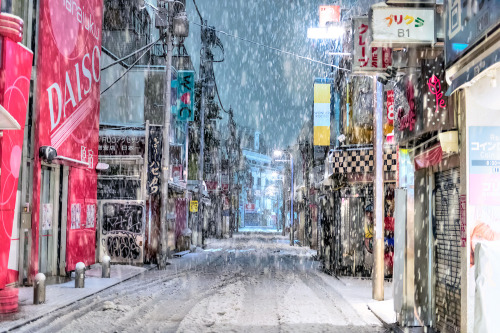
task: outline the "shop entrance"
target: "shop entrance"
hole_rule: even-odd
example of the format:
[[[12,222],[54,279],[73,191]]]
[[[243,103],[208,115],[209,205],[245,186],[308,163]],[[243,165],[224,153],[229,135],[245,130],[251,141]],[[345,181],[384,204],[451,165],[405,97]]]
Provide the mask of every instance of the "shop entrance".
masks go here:
[[[42,165],[41,170],[40,212],[39,225],[39,250],[38,271],[48,276],[56,276],[57,274],[59,242],[60,218],[60,197],[61,193],[60,172],[60,165],[52,166]]]

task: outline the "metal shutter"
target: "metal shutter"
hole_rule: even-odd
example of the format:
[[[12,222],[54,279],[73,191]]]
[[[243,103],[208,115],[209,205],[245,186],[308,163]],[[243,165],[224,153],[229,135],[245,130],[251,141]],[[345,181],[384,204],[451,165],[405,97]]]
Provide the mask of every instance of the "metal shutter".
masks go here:
[[[435,235],[436,264],[435,268],[436,276],[435,296],[436,322],[436,326],[439,331],[443,333],[448,332],[460,332],[460,324],[461,288],[460,263],[460,252],[461,248],[460,237],[459,189],[460,180],[458,168],[435,174],[435,223],[434,227]]]

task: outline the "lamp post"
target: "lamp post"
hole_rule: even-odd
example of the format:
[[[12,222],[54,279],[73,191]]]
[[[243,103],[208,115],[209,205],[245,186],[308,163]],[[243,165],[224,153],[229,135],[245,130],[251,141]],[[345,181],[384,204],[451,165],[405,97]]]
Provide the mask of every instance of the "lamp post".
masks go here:
[[[286,151],[282,151],[276,150],[274,152],[274,156],[279,157],[285,153],[288,153],[290,158],[289,160],[276,160],[276,162],[290,162],[291,174],[291,203],[290,216],[291,234],[290,245],[294,247],[294,225],[293,227],[294,219],[293,221],[294,215],[293,205],[294,201],[294,191],[293,170],[293,156],[290,152]]]

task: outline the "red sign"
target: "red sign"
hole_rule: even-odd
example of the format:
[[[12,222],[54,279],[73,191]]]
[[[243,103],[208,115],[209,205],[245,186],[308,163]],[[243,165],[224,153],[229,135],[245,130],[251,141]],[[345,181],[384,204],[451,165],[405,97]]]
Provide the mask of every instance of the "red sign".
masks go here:
[[[13,270],[9,271],[8,264],[16,200],[24,134],[24,127],[26,120],[26,112],[29,99],[29,90],[33,55],[30,50],[8,38],[0,37],[0,103],[21,126],[21,130],[4,130],[3,135],[0,139],[0,256],[0,289],[3,289],[6,283],[11,283],[17,281],[17,272]]]
[[[387,93],[387,115],[388,123],[389,125],[393,125],[394,121],[394,92],[393,90],[389,90]]]
[[[71,219],[86,221],[86,206],[97,205],[97,175],[95,169],[97,162],[99,133],[100,71],[102,8],[102,0],[90,0],[86,1],[40,1],[37,67],[35,141],[35,153],[42,146],[51,146],[57,149],[57,155],[81,161],[86,164],[69,163],[70,169],[68,189],[68,229],[66,247],[66,271],[73,270],[76,262],[81,261],[88,265],[95,263],[95,228],[85,228],[85,223],[74,224],[72,230]],[[38,248],[39,200],[33,200],[32,218],[33,238],[31,260],[30,279],[38,270]],[[40,198],[41,165],[37,154],[35,154],[34,169],[33,198]]]
[[[320,6],[319,9],[319,27],[326,27],[329,23],[334,22],[339,22],[340,20],[340,6],[333,6],[329,5],[331,6]]]
[[[255,204],[253,203],[249,203],[251,204],[245,204],[245,211],[249,212],[254,211],[255,211]]]

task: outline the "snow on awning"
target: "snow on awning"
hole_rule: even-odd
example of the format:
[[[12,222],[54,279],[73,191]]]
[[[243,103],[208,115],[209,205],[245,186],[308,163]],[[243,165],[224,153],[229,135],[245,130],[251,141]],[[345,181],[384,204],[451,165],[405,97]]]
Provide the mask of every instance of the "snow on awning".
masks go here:
[[[20,125],[12,115],[1,105],[0,106],[0,130],[17,130],[22,129]]]

